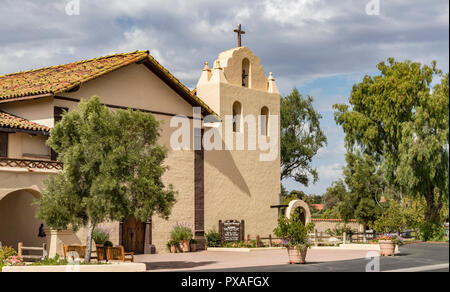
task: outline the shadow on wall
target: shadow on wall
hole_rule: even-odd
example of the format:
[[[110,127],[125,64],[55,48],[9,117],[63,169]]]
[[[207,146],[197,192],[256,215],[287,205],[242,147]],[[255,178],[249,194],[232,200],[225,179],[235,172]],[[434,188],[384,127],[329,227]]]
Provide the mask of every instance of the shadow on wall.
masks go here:
[[[244,193],[251,197],[250,190],[244,178],[237,167],[233,158],[230,151],[225,150],[221,151],[213,150],[208,152],[208,158],[207,162],[216,168]]]

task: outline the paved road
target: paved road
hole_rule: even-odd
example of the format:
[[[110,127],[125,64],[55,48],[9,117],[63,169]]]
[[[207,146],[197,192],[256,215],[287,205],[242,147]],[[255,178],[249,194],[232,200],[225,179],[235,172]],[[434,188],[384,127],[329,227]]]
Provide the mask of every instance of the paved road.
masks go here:
[[[412,272],[424,271],[429,272],[449,272],[449,244],[417,243],[419,244],[410,244],[400,247],[400,253],[394,257],[380,257],[380,271],[383,272],[397,271]],[[302,265],[284,265],[266,266],[242,268],[207,270],[202,270],[202,272],[365,272],[367,264],[369,263],[369,259],[355,259],[353,260],[317,263]]]

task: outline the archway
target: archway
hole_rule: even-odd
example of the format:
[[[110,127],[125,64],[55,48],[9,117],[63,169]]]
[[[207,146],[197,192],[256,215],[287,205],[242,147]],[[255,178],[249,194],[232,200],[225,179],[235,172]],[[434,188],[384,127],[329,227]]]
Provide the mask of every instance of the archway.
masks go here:
[[[17,249],[18,242],[23,242],[25,246],[42,246],[42,244],[46,242],[46,238],[38,236],[39,232],[39,228],[42,222],[35,217],[37,209],[37,205],[32,204],[35,198],[40,197],[40,193],[33,189],[20,189],[0,196],[0,240],[3,246],[11,246],[16,249]]]
[[[299,217],[303,224],[307,224],[311,222],[311,214],[310,209],[307,203],[301,200],[294,200],[290,202],[285,214],[287,218],[291,218],[293,216],[299,216]]]

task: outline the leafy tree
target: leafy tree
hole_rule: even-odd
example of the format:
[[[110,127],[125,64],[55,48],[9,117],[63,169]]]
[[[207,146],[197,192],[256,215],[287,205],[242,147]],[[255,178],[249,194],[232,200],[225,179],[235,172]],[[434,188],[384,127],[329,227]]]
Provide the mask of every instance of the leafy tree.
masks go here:
[[[429,66],[409,61],[397,62],[391,58],[387,63],[382,62],[377,66],[381,74],[373,77],[366,75],[361,83],[354,85],[349,102],[351,106],[343,104],[334,105],[336,122],[343,127],[346,137],[346,145],[349,150],[357,146],[365,153],[370,155],[377,161],[382,162],[386,179],[390,186],[398,189],[406,194],[414,196],[423,196],[427,202],[427,208],[425,212],[426,221],[432,224],[440,224],[440,211],[448,198],[448,174],[449,158],[448,147],[449,143],[448,128],[449,107],[448,74],[444,75],[436,67],[435,61]],[[431,85],[433,78],[437,74],[443,78],[431,93]]]
[[[287,194],[283,195],[282,198],[282,204],[284,205],[288,205],[291,201],[296,200],[303,200],[306,196],[306,194],[304,192],[296,190],[294,190]]]
[[[326,145],[327,139],[320,126],[321,115],[314,109],[312,104],[313,100],[312,96],[303,97],[295,87],[291,94],[281,99],[280,117],[281,121],[281,180],[291,177],[296,181],[308,187],[311,176],[314,183],[318,180],[318,175],[317,171],[311,164],[313,157],[317,154],[318,150]]]
[[[89,100],[81,100],[78,110],[64,114],[63,118],[52,130],[47,144],[59,154],[58,160],[64,163],[64,170],[53,176],[47,178],[43,195],[38,201],[39,207],[37,216],[53,229],[61,229],[87,227],[87,245],[85,261],[90,262],[92,234],[97,225],[108,220],[119,221],[131,216],[143,221],[151,217],[155,212],[167,220],[175,201],[175,193],[170,185],[167,189],[160,178],[167,169],[161,165],[166,156],[166,150],[157,144],[159,124],[151,114],[128,110],[111,111],[100,103],[98,97],[94,97]]]
[[[392,200],[389,202],[387,207],[382,215],[374,221],[371,225],[373,229],[379,232],[391,233],[395,232],[399,233],[403,231],[406,227],[406,221],[401,206],[398,202]]]
[[[342,179],[340,179],[334,182],[333,182],[331,187],[327,188],[326,192],[323,196],[322,198],[322,202],[324,205],[324,209],[332,210],[338,203],[346,197],[347,193],[346,187]]]
[[[366,225],[374,221],[381,213],[381,207],[379,203],[384,187],[384,180],[375,161],[369,156],[357,151],[355,153],[349,152],[345,155],[347,164],[343,171],[345,183],[348,187],[348,191],[343,199],[338,203],[337,207],[343,221],[346,222],[352,218],[357,219],[359,223]]]

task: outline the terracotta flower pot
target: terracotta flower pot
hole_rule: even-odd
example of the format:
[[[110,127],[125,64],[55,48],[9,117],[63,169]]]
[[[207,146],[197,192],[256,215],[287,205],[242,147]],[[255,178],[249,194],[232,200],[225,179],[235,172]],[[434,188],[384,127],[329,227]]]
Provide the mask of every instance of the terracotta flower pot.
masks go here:
[[[180,242],[180,247],[183,253],[184,252],[190,252],[190,240],[184,240]]]
[[[289,263],[292,264],[305,264],[306,262],[306,256],[308,248],[305,246],[298,246],[296,247],[289,247],[287,248],[289,259]]]
[[[170,252],[172,253],[176,253],[177,251],[177,245],[171,245],[170,248]]]
[[[396,247],[395,243],[391,240],[379,240],[380,251],[380,255],[383,256],[394,256],[395,254],[395,247]]]
[[[191,242],[190,247],[191,252],[196,252],[197,250],[197,244],[193,243],[192,244]]]

